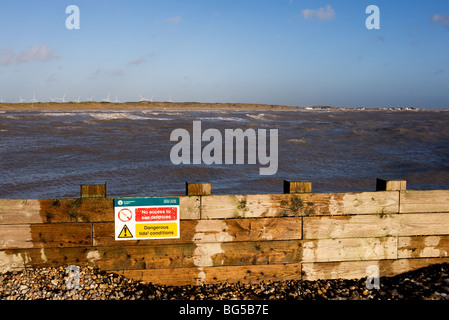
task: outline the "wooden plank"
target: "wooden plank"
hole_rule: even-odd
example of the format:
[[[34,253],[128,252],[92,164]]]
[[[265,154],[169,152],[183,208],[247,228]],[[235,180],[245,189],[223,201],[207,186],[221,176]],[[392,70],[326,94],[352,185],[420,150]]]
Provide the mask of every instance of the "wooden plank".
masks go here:
[[[314,193],[266,195],[226,195],[208,196],[202,198],[202,219],[234,218],[249,217],[303,216],[314,215],[329,215],[386,213],[397,213],[399,209],[398,205],[399,201],[399,194],[395,191],[386,191],[382,192],[342,193]]]
[[[430,258],[445,257],[449,257],[449,236],[414,236],[410,237],[399,237],[398,242],[398,258]]]
[[[75,198],[71,199],[43,199],[37,200],[15,199],[0,199],[0,224],[44,223],[77,222],[99,222],[114,221],[114,210],[112,198]],[[200,197],[196,196],[181,196],[180,199],[180,219],[200,219]]]
[[[387,260],[359,261],[308,263],[303,263],[302,268],[303,280],[308,280],[313,281],[321,279],[361,279],[366,278],[372,273],[366,268],[374,266],[378,267],[380,277],[388,277],[415,270],[435,264],[444,263],[449,263],[449,258],[435,258],[433,259],[409,259]],[[380,280],[380,285],[382,288],[382,280]]]
[[[347,238],[383,237],[397,235],[399,227],[397,219],[394,218],[398,214],[378,215],[357,215],[335,216],[326,216],[304,217],[303,220],[303,239],[324,239]]]
[[[301,239],[302,231],[302,222],[301,218],[265,218],[243,219],[203,220],[180,220],[180,239],[161,239],[149,240],[121,241],[119,245],[138,245],[159,244],[204,243],[210,242],[253,241],[280,240],[288,240]],[[117,245],[114,234],[115,230],[113,222],[93,223],[93,237],[95,246],[110,246]]]
[[[75,247],[92,245],[92,225],[89,223],[63,223],[61,224],[37,224],[15,225],[0,225],[0,249],[27,248]]]
[[[446,212],[449,212],[449,190],[431,190],[425,191],[410,190],[406,191],[400,191],[400,212],[403,213]]]
[[[216,267],[194,268],[154,269],[152,270],[147,269],[139,270],[108,270],[108,272],[113,272],[135,280],[154,284],[172,286],[200,285],[205,284],[228,283],[230,284],[238,282],[248,284],[257,284],[263,281],[296,280],[301,280],[301,263],[294,264],[285,264],[267,265],[259,266],[255,265],[241,266],[224,266]]]
[[[399,214],[394,217],[398,220],[397,224],[399,225],[398,235],[401,236],[424,235],[442,235],[449,234],[449,213],[418,213],[414,214]]]
[[[339,261],[362,260],[391,259],[397,258],[397,237],[383,237],[381,238],[359,238],[337,239],[306,240],[302,240],[302,262],[324,262]]]
[[[340,216],[329,216],[307,217],[303,217],[304,225],[303,230],[305,239],[350,238],[365,237],[406,236],[417,235],[442,235],[449,234],[449,213],[417,213],[415,214],[395,214]]]
[[[45,267],[66,264],[83,265],[87,264],[107,270],[151,269],[221,266],[294,263],[298,263],[301,255],[300,240],[284,241],[238,242],[165,245],[131,246],[98,247],[48,248],[10,249],[2,250],[6,262],[11,261],[13,256],[15,261],[20,260],[24,266],[35,267]]]
[[[250,242],[233,242],[218,244],[220,243],[203,243],[197,244],[193,254],[194,265],[201,267],[233,265],[251,265],[289,263],[295,263],[300,262],[301,252],[302,250],[300,240],[291,240],[287,241],[272,241]]]
[[[180,198],[179,196],[180,204],[180,219],[187,220],[196,219],[200,219],[200,210],[201,200],[200,202],[201,197],[197,196],[181,196]]]
[[[392,272],[392,264],[397,260],[369,260],[365,261],[355,261],[333,262],[302,263],[303,279],[304,280],[314,281],[322,279],[362,279],[372,275],[369,269],[377,268],[380,276],[392,276],[397,273]]]
[[[73,247],[69,248],[66,247],[62,248],[42,248],[12,249],[0,250],[0,270],[4,271],[21,269],[27,267],[39,268],[40,267],[50,267],[66,265],[88,265],[95,266],[95,261],[100,258],[95,250],[85,247]]]
[[[10,224],[33,223],[39,223],[43,221],[39,213],[40,211],[40,204],[39,200],[15,199],[0,199],[0,224]]]

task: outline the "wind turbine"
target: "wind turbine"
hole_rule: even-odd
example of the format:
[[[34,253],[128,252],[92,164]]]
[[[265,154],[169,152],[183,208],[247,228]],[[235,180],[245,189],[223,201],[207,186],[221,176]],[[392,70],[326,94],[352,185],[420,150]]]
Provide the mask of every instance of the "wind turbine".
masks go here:
[[[61,100],[62,103],[65,103],[66,102],[65,99],[66,94],[64,94],[62,98],[58,98],[56,99]]]
[[[77,100],[74,102],[80,103],[80,95]]]
[[[102,99],[102,102],[111,102],[110,97],[110,95],[109,92],[107,98]]]
[[[85,98],[88,99],[86,100],[90,102],[93,101],[93,97],[95,96],[93,96],[89,98]]]
[[[139,102],[149,101],[148,100],[148,99],[143,98],[142,95],[139,94],[140,99]]]
[[[23,97],[19,96],[20,100],[20,103],[23,103],[27,101],[21,98]]]
[[[120,102],[117,97],[116,95],[114,102],[113,100],[114,103],[119,103]]]
[[[51,102],[56,102],[54,101],[58,98],[53,98],[49,97],[49,100],[50,98]]]
[[[6,101],[4,99],[0,99],[0,103],[4,103]]]
[[[39,101],[35,98],[35,94],[33,94],[33,98],[29,101],[33,103],[35,103]]]

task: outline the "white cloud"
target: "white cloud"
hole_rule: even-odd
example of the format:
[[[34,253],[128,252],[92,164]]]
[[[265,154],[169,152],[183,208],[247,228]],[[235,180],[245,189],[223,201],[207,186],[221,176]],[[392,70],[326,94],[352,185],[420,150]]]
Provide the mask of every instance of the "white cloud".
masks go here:
[[[334,19],[335,15],[335,11],[333,9],[330,5],[326,5],[325,7],[322,7],[316,10],[312,9],[306,9],[302,11],[302,13],[305,19],[313,19],[315,18],[321,20],[326,20],[326,21]]]
[[[41,45],[29,47],[28,49],[24,50],[19,53],[16,53],[10,48],[2,50],[0,57],[0,65],[11,65],[17,63],[23,63],[36,61],[39,62],[44,62],[52,60],[59,59],[59,56],[55,55],[54,50],[46,44]]]
[[[176,24],[180,22],[182,18],[179,16],[175,16],[177,17],[173,17],[168,19],[169,23],[174,24]]]
[[[153,52],[148,54],[147,54],[143,56],[130,61],[127,64],[127,66],[137,66],[142,64],[146,62],[148,57],[149,58],[156,56],[157,55]]]
[[[142,57],[140,58],[139,58],[132,60],[126,64],[128,65],[126,66],[134,66],[132,65],[136,66],[144,63],[145,61],[146,63],[146,58]]]
[[[449,14],[445,16],[443,15],[436,14],[432,17],[431,21],[443,24],[444,25],[445,25],[449,24]]]
[[[47,83],[55,82],[57,80],[56,77],[55,73],[53,73],[49,75],[46,80]]]
[[[95,80],[105,76],[108,77],[120,77],[124,75],[124,70],[122,69],[117,69],[105,70],[102,68],[98,68],[93,74],[88,77],[88,79],[93,80]]]

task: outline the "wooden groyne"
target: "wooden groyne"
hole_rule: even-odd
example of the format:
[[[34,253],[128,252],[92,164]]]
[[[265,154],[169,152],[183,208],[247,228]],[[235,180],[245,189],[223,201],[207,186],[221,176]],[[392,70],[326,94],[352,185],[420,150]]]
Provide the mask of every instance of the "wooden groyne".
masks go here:
[[[176,285],[228,282],[239,282],[257,283],[264,280],[359,278],[367,277],[368,267],[377,266],[381,276],[390,276],[436,263],[449,262],[449,190],[406,190],[406,181],[389,181],[377,179],[376,191],[348,193],[313,193],[311,182],[284,181],[284,194],[232,195],[212,195],[211,183],[186,183],[186,195],[179,196],[180,222],[180,236],[176,239],[157,239],[118,241],[114,238],[115,233],[114,199],[106,196],[106,185],[82,185],[79,199],[0,199],[0,273],[24,268],[68,265],[88,265],[115,272],[131,278],[159,284]]]

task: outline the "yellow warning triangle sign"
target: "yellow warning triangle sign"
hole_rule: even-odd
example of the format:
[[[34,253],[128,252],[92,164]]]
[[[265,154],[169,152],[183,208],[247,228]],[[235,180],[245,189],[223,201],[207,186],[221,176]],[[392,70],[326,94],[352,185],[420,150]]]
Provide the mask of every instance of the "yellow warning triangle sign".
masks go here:
[[[118,238],[133,238],[133,236],[130,231],[128,227],[125,224],[121,231],[119,235],[118,234]]]

